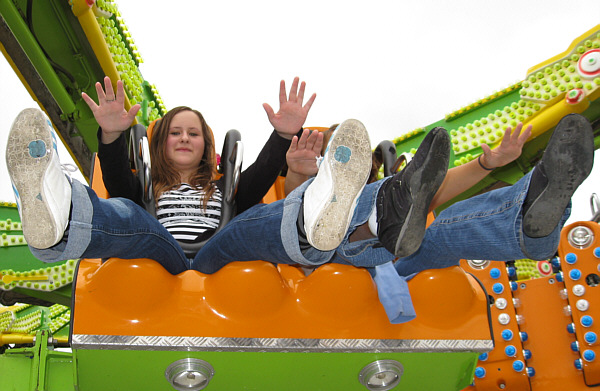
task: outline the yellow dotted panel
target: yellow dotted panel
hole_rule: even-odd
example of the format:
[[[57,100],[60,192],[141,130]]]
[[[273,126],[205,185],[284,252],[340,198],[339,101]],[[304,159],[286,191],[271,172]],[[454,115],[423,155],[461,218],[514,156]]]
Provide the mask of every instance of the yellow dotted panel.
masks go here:
[[[416,129],[411,131],[400,136],[393,140],[393,143],[397,145],[412,138],[421,134],[425,132],[425,128],[418,128]]]
[[[148,102],[148,118],[150,122],[162,117],[167,111],[156,87],[145,82],[139,70],[138,65],[143,61],[125,24],[115,4],[110,0],[98,0],[95,5],[97,7],[96,18],[113,59],[120,77],[123,82],[126,92],[133,104],[140,103],[144,100],[144,87],[147,86],[147,91],[152,95],[153,99]],[[141,110],[137,115],[142,115]]]
[[[0,231],[22,231],[22,227],[21,223],[17,221],[12,221],[11,219],[7,219],[5,220],[0,220]]]
[[[22,335],[35,335],[40,328],[48,328],[53,333],[69,324],[70,320],[70,309],[63,305],[55,304],[47,308],[43,307],[37,307],[33,308],[29,311],[23,311],[33,306],[29,304],[20,304],[12,307],[0,307],[0,334]]]
[[[18,318],[14,321],[7,331],[11,333],[30,334],[34,334],[34,331],[38,329],[41,325],[42,319],[42,313],[39,309],[33,312]]]
[[[452,146],[455,154],[465,153],[477,148],[483,143],[493,145],[501,140],[505,131],[508,127],[514,128],[520,122],[524,122],[535,115],[542,107],[540,104],[522,99],[517,102],[513,102],[510,106],[506,106],[501,110],[497,110],[478,120],[455,129],[450,130]],[[463,164],[475,157],[466,157],[466,161],[459,161],[457,165]]]
[[[526,123],[545,109],[564,100],[569,104],[576,104],[584,99],[595,100],[600,94],[600,33],[595,33],[583,39],[568,53],[564,56],[531,72],[524,80],[500,92],[461,109],[447,116],[446,120],[453,119],[519,87],[520,100],[466,125],[450,130],[453,151],[456,155],[470,152],[484,143],[491,145],[498,143],[508,127],[514,128],[519,122]],[[461,165],[477,157],[480,153],[471,155],[467,154],[456,160],[454,165]]]
[[[582,42],[573,49],[570,54],[530,74],[522,83],[520,94],[523,99],[547,105],[555,103],[564,98],[576,94],[571,90],[582,89],[586,96],[593,94],[600,86],[600,73],[592,71],[600,69],[600,62],[593,54],[594,50],[600,49],[600,32]]]
[[[7,290],[17,287],[43,291],[52,291],[68,284],[72,283],[76,264],[76,260],[70,260],[61,265],[39,269],[21,272],[16,272],[10,269],[6,270],[0,270],[0,289]]]

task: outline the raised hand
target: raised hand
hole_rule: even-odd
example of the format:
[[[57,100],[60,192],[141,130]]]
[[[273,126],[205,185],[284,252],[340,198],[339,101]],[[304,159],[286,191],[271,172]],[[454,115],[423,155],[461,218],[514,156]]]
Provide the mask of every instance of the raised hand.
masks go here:
[[[487,144],[481,144],[481,148],[483,149],[483,154],[481,157],[481,162],[485,167],[494,168],[503,166],[517,159],[521,155],[523,146],[527,140],[531,135],[532,126],[530,125],[524,130],[522,130],[523,124],[519,123],[513,131],[510,127],[506,129],[500,145],[492,150]]]
[[[312,176],[318,172],[317,159],[320,156],[323,143],[323,133],[318,131],[311,132],[305,128],[300,138],[293,136],[291,144],[286,155],[286,160],[288,165],[288,169],[284,186],[284,191],[287,196],[293,190]]]
[[[129,128],[141,106],[138,104],[133,105],[129,111],[125,110],[124,104],[125,98],[125,94],[122,81],[117,80],[117,90],[115,94],[109,77],[104,77],[104,89],[99,81],[95,85],[99,101],[97,105],[94,100],[85,93],[82,93],[82,97],[91,110],[102,131],[101,136],[101,141],[107,144],[112,142],[118,138],[121,133]]]
[[[301,82],[298,90],[299,78],[295,77],[289,92],[289,97],[286,93],[285,80],[280,82],[279,100],[280,106],[279,110],[276,114],[270,104],[264,103],[263,106],[270,122],[277,132],[284,138],[291,139],[302,127],[307,117],[309,111],[317,95],[313,94],[303,106],[303,104],[306,82]]]
[[[309,132],[311,131],[305,128],[299,139],[296,135],[293,138],[290,146],[286,155],[286,159],[288,167],[288,172],[292,171],[299,174],[307,176],[312,176],[316,174],[318,170],[317,163],[317,158],[321,155],[321,151],[323,143],[323,134],[318,131]]]
[[[430,211],[437,208],[470,188],[490,173],[492,171],[481,169],[480,164],[487,168],[491,169],[503,166],[517,159],[521,154],[523,146],[531,134],[531,124],[523,131],[523,124],[519,123],[513,131],[510,127],[506,129],[501,143],[493,151],[487,144],[481,144],[483,153],[480,157],[479,163],[475,160],[469,162],[449,169],[443,182],[433,199],[430,205]]]

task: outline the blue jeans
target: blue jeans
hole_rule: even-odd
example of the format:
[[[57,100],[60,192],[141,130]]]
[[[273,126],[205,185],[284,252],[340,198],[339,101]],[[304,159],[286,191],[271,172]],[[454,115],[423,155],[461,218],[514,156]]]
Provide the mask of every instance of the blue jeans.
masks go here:
[[[366,186],[361,195],[347,234],[338,249],[324,252],[312,248],[303,253],[299,249],[296,222],[304,191],[311,181],[306,182],[291,193],[286,199],[269,204],[259,204],[239,215],[209,241],[193,260],[188,260],[176,241],[156,219],[133,202],[121,198],[101,199],[89,188],[73,180],[72,211],[67,238],[54,247],[42,250],[32,248],[34,255],[47,262],[79,258],[100,258],[117,257],[126,259],[143,258],[155,259],[174,275],[190,268],[211,274],[227,263],[234,261],[264,260],[276,263],[315,265],[332,262],[364,267],[374,267],[393,260],[394,256],[380,246],[377,238],[349,243],[349,235],[357,227],[365,223],[373,210],[378,190],[385,179]],[[456,203],[442,212],[427,230],[422,244],[417,252],[396,262],[395,267],[400,275],[407,277],[422,270],[457,265],[460,259],[484,259],[504,261],[523,258],[544,259],[553,255],[556,250],[562,226],[570,214],[570,207],[566,209],[562,221],[549,236],[535,239],[525,236],[522,231],[522,217],[521,210],[531,175],[527,174],[514,185],[496,190]]]
[[[377,247],[379,243],[377,238],[349,243],[349,236],[356,228],[367,221],[374,207],[378,191],[383,181],[367,185],[360,196],[348,231],[337,250],[323,251],[311,248],[301,253],[296,224],[305,189],[312,182],[311,178],[288,195],[286,199],[269,204],[259,204],[246,211],[232,220],[227,226],[212,237],[196,256],[191,267],[205,273],[213,273],[232,260],[249,261],[258,259],[275,263],[296,264],[314,266],[330,262],[369,267],[392,261],[395,257],[382,247]]]
[[[38,249],[30,247],[33,254],[39,259],[46,262],[53,262],[67,259],[88,258],[109,258],[114,257],[126,259],[147,258],[153,259],[161,263],[171,274],[177,274],[189,269],[189,263],[178,243],[158,221],[158,220],[132,201],[122,198],[103,199],[98,197],[93,190],[73,179],[72,186],[72,208],[68,229],[63,240],[56,245],[48,249]]]
[[[366,222],[375,204],[376,195],[382,182],[367,185],[360,198],[349,231],[337,251],[320,251],[312,248],[302,254],[299,248],[296,223],[304,191],[311,181],[305,183],[290,194],[286,199],[269,204],[259,204],[239,215],[211,238],[192,260],[187,259],[183,251],[169,232],[152,216],[132,201],[121,198],[104,199],[97,197],[93,190],[73,180],[72,189],[72,210],[68,230],[64,239],[56,245],[48,249],[31,249],[32,253],[41,260],[51,262],[67,259],[86,258],[108,258],[113,257],[125,259],[148,258],[156,260],[172,274],[177,274],[189,269],[194,269],[206,273],[214,273],[226,264],[235,261],[263,260],[276,263],[318,265],[328,262],[335,262],[363,266],[373,266],[391,261],[394,257],[382,247],[374,248],[378,243],[377,238],[349,244],[348,237],[355,227]]]
[[[412,255],[398,260],[394,265],[396,273],[390,272],[395,257],[381,246],[376,238],[349,243],[349,236],[355,228],[365,223],[374,209],[378,190],[385,179],[366,186],[361,195],[349,229],[340,246],[335,250],[325,252],[311,248],[303,253],[299,248],[296,223],[304,192],[310,181],[306,182],[295,190],[285,199],[269,204],[259,204],[239,215],[220,231],[201,249],[193,260],[188,260],[179,245],[163,226],[142,208],[129,200],[118,198],[106,200],[98,198],[92,190],[76,181],[73,182],[71,218],[67,235],[60,243],[49,249],[31,249],[35,257],[48,262],[79,258],[103,258],[114,257],[127,259],[150,258],[156,260],[173,275],[192,268],[205,273],[213,273],[229,262],[263,260],[276,263],[315,265],[332,262],[369,268],[376,281],[381,300],[391,320],[406,321],[415,317],[405,281],[421,270],[457,265],[460,259],[480,259],[504,261],[524,258],[543,259],[553,256],[557,248],[562,227],[570,213],[570,206],[565,210],[562,221],[548,237],[531,239],[523,234],[521,211],[531,176],[530,172],[514,185],[489,192],[452,205],[441,213],[427,230],[421,247]]]
[[[557,249],[561,230],[570,215],[571,207],[567,207],[560,222],[551,234],[542,238],[530,238],[523,233],[522,224],[522,206],[526,196],[532,171],[513,185],[491,191],[454,204],[440,213],[426,231],[421,247],[412,255],[398,260],[395,264],[396,271],[403,276],[410,276],[425,269],[442,268],[457,265],[460,259],[469,259],[507,261],[525,258],[543,260],[553,256]]]
[[[561,220],[550,235],[540,238],[530,238],[523,233],[522,224],[522,209],[531,178],[532,171],[513,185],[488,192],[454,204],[441,212],[427,229],[420,248],[412,255],[397,260],[394,265],[390,263],[376,266],[374,278],[378,289],[380,299],[391,322],[398,323],[409,321],[416,316],[408,290],[407,280],[419,272],[427,269],[442,268],[458,265],[461,259],[469,259],[506,261],[525,258],[543,260],[553,256],[557,249],[562,228],[570,215],[570,203],[564,212]],[[394,267],[397,273],[390,272]]]

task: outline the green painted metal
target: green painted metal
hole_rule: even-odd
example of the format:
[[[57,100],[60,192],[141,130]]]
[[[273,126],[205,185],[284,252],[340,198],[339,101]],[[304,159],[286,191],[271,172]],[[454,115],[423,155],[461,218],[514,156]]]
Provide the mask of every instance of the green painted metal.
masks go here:
[[[47,291],[40,291],[32,289],[22,288],[14,288],[13,291],[24,295],[53,303],[61,304],[70,307],[72,304],[72,284],[69,284],[58,289]]]
[[[0,12],[10,26],[11,30],[16,37],[22,48],[27,52],[31,62],[33,63],[40,76],[49,87],[56,101],[65,114],[69,115],[73,115],[75,110],[75,106],[71,97],[65,90],[60,80],[26,23],[21,16],[14,3],[10,1],[5,0],[0,2]],[[45,13],[52,11],[44,8],[40,10]],[[42,3],[46,6],[51,2],[35,2]],[[43,36],[49,35],[45,29]]]
[[[24,271],[43,268],[47,267],[48,265],[40,261],[32,255],[25,241],[21,244],[12,246],[0,246],[0,258],[3,262],[0,265],[0,270],[7,268],[17,271]],[[20,217],[15,203],[0,203],[0,222],[5,222],[9,221],[20,225]],[[22,235],[22,230],[18,230],[3,228],[0,224],[0,238],[4,235]],[[64,261],[56,264],[59,265],[64,264]]]
[[[163,391],[173,390],[164,375],[166,368],[175,361],[184,358],[197,358],[208,362],[213,366],[215,373],[206,390],[284,390],[289,391],[326,390],[363,391],[367,389],[358,381],[358,374],[364,366],[376,360],[391,359],[400,362],[404,369],[399,385],[394,390],[415,390],[442,391],[461,390],[470,384],[478,357],[478,353],[392,353],[388,354],[366,353],[328,353],[188,352],[158,351],[76,350],[78,385],[80,389],[88,391],[105,390],[130,390]]]
[[[85,176],[89,178],[92,153],[97,151],[97,124],[90,109],[81,97],[82,91],[96,99],[95,83],[102,80],[105,75],[76,16],[72,12],[70,2],[66,0],[33,1],[29,0],[0,0],[0,42],[4,47],[5,53],[15,64],[34,97],[46,111],[61,137]],[[126,84],[126,92],[132,103],[140,103],[145,108],[139,112],[138,121],[145,124],[166,112],[155,88],[140,76],[137,57],[127,38],[125,28],[115,14],[106,13],[97,19],[104,33],[112,35],[105,38],[115,61],[120,76]]]
[[[437,213],[454,203],[471,197],[496,187],[513,184],[534,167],[541,157],[551,135],[552,129],[529,141],[524,147],[521,156],[513,162],[496,170],[470,189],[438,208]],[[429,130],[435,127],[440,126],[449,130],[461,127],[498,110],[502,111],[506,107],[520,100],[519,90],[514,90],[463,115],[450,119],[444,119],[424,127]],[[417,136],[403,140],[396,140],[398,155],[416,150],[427,133],[423,132]],[[589,108],[585,110],[582,114],[592,122],[600,120],[600,103],[597,99],[591,103]],[[477,156],[483,152],[480,146],[467,153],[457,154],[451,150],[450,161],[450,168],[456,166],[456,160],[466,155]],[[595,149],[600,148],[600,128],[596,127],[594,135],[594,143]]]
[[[67,261],[56,262],[50,265],[35,258],[24,241],[16,245],[0,246],[0,258],[2,262],[0,266],[0,289],[10,291],[21,295],[67,306],[71,306],[72,296],[71,290],[75,263]],[[20,218],[15,203],[0,203],[0,243],[7,243],[3,241],[4,236],[20,237],[23,233],[20,229]],[[45,281],[17,281],[10,283],[6,283],[1,279],[5,275],[38,275],[57,276],[56,286]],[[13,228],[16,223],[19,229]]]
[[[49,341],[49,333],[45,331],[38,331],[34,345],[30,347],[15,348],[9,349],[0,355],[0,390],[7,391],[64,391],[75,390],[73,380],[73,355],[69,352],[56,351]]]

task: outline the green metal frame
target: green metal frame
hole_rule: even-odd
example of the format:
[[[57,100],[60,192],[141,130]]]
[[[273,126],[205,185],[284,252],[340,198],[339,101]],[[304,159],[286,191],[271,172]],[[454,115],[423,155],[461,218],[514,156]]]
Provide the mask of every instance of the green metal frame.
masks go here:
[[[85,176],[89,178],[91,167],[92,153],[97,151],[97,124],[90,109],[81,97],[82,91],[96,99],[95,83],[102,80],[105,74],[94,53],[77,18],[71,9],[70,2],[66,0],[49,0],[43,1],[21,0],[0,0],[0,41],[8,58],[34,98],[45,110]],[[133,92],[127,91],[129,98],[143,105],[137,120],[146,125],[155,117],[164,113],[164,106],[157,93],[147,81],[140,79],[136,61],[131,60],[132,64],[117,65],[121,77],[127,79],[131,78],[130,73],[135,73],[134,80],[143,84],[133,97]],[[138,57],[128,54],[133,49],[124,43],[128,41],[117,15],[107,15],[99,19],[117,27],[109,29],[111,33],[118,35],[118,39],[106,43],[116,54],[126,51],[130,60]]]
[[[34,346],[8,349],[4,354],[0,354],[0,389],[26,391],[76,390],[73,361],[73,355],[69,352],[63,352],[55,350],[52,341],[51,336],[47,330],[40,330],[36,335]]]
[[[524,147],[521,156],[513,162],[501,168],[495,170],[488,176],[470,189],[438,208],[437,213],[454,203],[495,188],[513,184],[534,167],[541,157],[552,133],[552,129],[529,141]],[[513,91],[502,98],[484,105],[480,108],[458,118],[450,120],[444,119],[431,124],[425,129],[432,129],[438,126],[448,129],[453,129],[461,127],[497,110],[501,110],[520,99],[518,91]],[[594,149],[600,149],[600,127],[597,123],[600,119],[600,101],[596,100],[592,102],[589,108],[581,114],[595,124],[594,135]],[[421,132],[418,136],[401,140],[397,138],[396,143],[398,155],[416,150],[425,136],[425,132]],[[451,150],[450,161],[450,167],[454,167],[457,159],[461,156]],[[473,157],[482,153],[481,147],[469,152]]]
[[[471,383],[478,353],[329,353],[199,352],[147,351],[83,350],[76,350],[78,385],[80,389],[88,391],[114,389],[160,391],[174,390],[165,378],[164,372],[171,363],[182,358],[197,358],[210,362],[216,373],[205,390],[287,390],[291,391],[326,390],[363,391],[367,389],[358,381],[358,374],[364,366],[376,360],[390,359],[400,362],[404,370],[396,390],[420,390],[443,391],[463,389]],[[464,374],[458,379],[456,373]],[[121,365],[127,361],[127,366]]]

